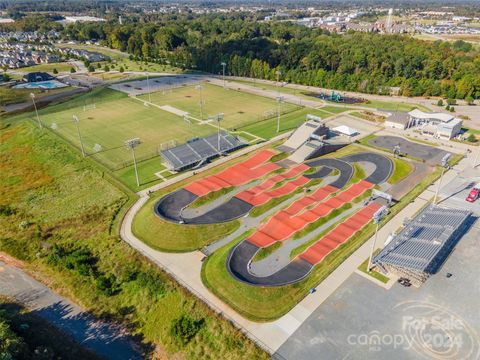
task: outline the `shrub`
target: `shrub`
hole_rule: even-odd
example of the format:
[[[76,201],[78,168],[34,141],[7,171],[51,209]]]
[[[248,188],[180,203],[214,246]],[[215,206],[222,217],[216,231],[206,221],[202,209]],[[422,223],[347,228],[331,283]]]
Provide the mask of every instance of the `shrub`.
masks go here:
[[[94,72],[95,70],[94,66],[93,65],[89,65],[88,68],[88,72]]]
[[[119,68],[119,72],[122,73],[124,72],[124,68],[122,66]]]
[[[107,65],[105,65],[103,69],[104,69],[105,72],[109,72],[110,70],[109,66]]]
[[[454,105],[456,104],[456,100],[452,98],[448,98],[447,100],[447,104],[450,105]]]
[[[181,317],[176,319],[172,321],[171,328],[171,333],[172,337],[176,339],[181,345],[185,345],[196,335],[203,325],[204,321],[203,319],[199,320],[196,320],[186,315],[182,315]]]
[[[15,214],[16,212],[16,210],[14,208],[9,205],[1,205],[0,203],[0,216],[10,216]]]
[[[477,140],[476,136],[472,133],[471,132],[467,138],[467,141],[473,143],[477,142]]]
[[[76,73],[76,70],[73,66],[70,70],[70,73]]]
[[[474,98],[471,96],[467,96],[465,99],[468,105],[473,105],[474,103]]]
[[[109,277],[108,277],[104,275],[100,275],[96,280],[96,288],[104,294],[108,296],[112,296],[118,293],[120,289],[116,285],[116,280],[113,276]]]
[[[450,112],[454,112],[455,110],[454,106],[450,106],[449,110]]]
[[[444,104],[442,99],[439,99],[437,103],[437,107],[438,106],[442,107]]]
[[[55,67],[53,70],[53,74],[58,74],[58,71]]]

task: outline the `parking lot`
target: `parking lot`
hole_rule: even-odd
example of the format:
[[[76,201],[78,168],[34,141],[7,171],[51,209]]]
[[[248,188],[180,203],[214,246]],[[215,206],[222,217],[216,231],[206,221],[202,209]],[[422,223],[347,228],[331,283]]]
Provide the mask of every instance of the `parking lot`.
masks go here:
[[[278,350],[276,359],[402,359],[456,359],[472,360],[480,358],[480,313],[478,309],[478,300],[480,296],[480,283],[478,279],[478,265],[480,261],[480,252],[478,248],[480,233],[478,221],[460,241],[449,258],[437,274],[431,278],[420,288],[406,287],[396,284],[388,290],[357,274],[352,274],[349,279],[326,300]],[[445,277],[447,273],[453,274],[450,278]]]
[[[465,201],[473,186],[480,183],[480,166],[475,169],[471,168],[459,173],[451,182],[445,184],[441,189],[439,194],[440,198],[439,205],[461,209],[468,209],[480,217],[480,199],[478,199],[473,203]]]

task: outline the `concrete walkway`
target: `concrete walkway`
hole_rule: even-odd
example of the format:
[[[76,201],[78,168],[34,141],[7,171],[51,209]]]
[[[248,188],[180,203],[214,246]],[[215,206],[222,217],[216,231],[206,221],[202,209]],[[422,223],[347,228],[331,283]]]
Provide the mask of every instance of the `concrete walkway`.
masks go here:
[[[3,261],[0,261],[0,294],[14,299],[72,337],[79,343],[105,359],[143,359],[143,355],[136,347],[131,337],[119,326],[97,320],[78,306],[58,295],[44,285],[35,280],[20,269]]]
[[[180,283],[201,299],[208,305],[228,319],[236,326],[246,331],[248,336],[272,355],[324,300],[337,289],[358,267],[368,256],[373,238],[370,239],[345,261],[322,282],[317,287],[315,293],[308,295],[288,313],[277,320],[267,323],[256,323],[242,317],[208,290],[200,279],[203,255],[200,251],[179,254],[163,253],[149,247],[133,235],[131,228],[134,216],[137,212],[148,200],[146,193],[141,193],[141,197],[126,214],[121,227],[121,237],[134,248],[169,273]],[[402,226],[404,219],[412,216],[433,198],[436,187],[436,182],[426,190],[389,222],[380,229],[378,236],[379,240],[376,247],[380,247],[389,234],[395,231]],[[471,153],[469,158],[463,159],[453,170],[446,173],[443,182],[447,183],[456,176],[458,171],[462,170],[471,164]],[[167,186],[163,182],[160,187]]]

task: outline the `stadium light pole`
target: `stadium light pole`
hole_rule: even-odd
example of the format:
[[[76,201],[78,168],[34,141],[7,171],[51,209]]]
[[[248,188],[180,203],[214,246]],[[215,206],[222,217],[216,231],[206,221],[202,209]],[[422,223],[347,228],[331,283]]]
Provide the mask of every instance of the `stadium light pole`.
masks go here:
[[[149,101],[151,104],[151,94],[150,87],[149,78],[149,74],[150,73],[146,72],[147,80],[147,88]]]
[[[72,118],[76,126],[78,136],[80,144],[82,155],[84,157],[86,156],[83,144],[83,142],[80,131],[79,124],[80,121],[77,115],[73,115]]]
[[[37,121],[40,129],[44,128],[43,127],[39,117],[38,111],[35,100],[35,95],[34,93],[30,93],[30,96],[32,100],[36,114]]]
[[[369,259],[367,267],[367,272],[371,272],[373,255],[375,248],[377,240],[379,225],[379,224],[382,220],[388,211],[388,209],[386,206],[382,206],[380,209],[375,212],[373,216],[373,220],[376,225],[376,228],[374,236],[374,240],[372,243]]]
[[[197,85],[196,88],[199,91],[200,95],[200,105],[201,117],[202,122],[203,120],[203,102],[204,104],[203,97],[203,86],[201,85]]]
[[[226,64],[225,62],[221,62],[221,64],[223,68],[223,88],[225,88],[225,70]]]
[[[442,170],[440,178],[438,182],[437,188],[435,192],[434,200],[433,201],[433,205],[436,205],[439,192],[443,178],[444,173],[446,168],[449,166],[448,162],[452,154],[451,153],[447,153],[442,159],[441,162]]]
[[[277,94],[278,92],[277,96],[280,96],[279,85],[279,81],[281,73],[281,71],[277,70],[275,73],[277,77]]]
[[[125,141],[125,146],[126,144],[127,149],[132,150],[133,159],[137,186],[140,186],[139,176],[137,166],[135,152],[135,147],[137,147],[140,143],[140,139],[138,138],[134,138]]]
[[[281,115],[280,108],[282,102],[283,104],[284,98],[280,96],[276,98],[277,102],[277,133],[281,132],[280,131],[280,119]]]
[[[480,155],[480,148],[477,152],[477,153],[474,160],[473,167],[474,168],[476,168],[478,164],[478,159]]]

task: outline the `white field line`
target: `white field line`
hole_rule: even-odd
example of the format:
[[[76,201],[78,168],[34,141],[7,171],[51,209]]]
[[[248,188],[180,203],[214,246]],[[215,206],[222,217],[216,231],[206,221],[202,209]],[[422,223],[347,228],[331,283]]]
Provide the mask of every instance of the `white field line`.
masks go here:
[[[207,125],[211,126],[215,128],[218,128],[217,124],[211,122],[213,121],[209,120],[201,120],[191,116],[192,115],[187,115],[188,118],[196,121],[200,125]],[[167,111],[172,113],[178,116],[180,116],[179,114],[171,111],[165,110],[164,106],[161,106],[150,102],[145,100],[140,99],[135,96],[130,97],[145,104],[147,104],[158,108],[164,111]],[[248,132],[244,131],[238,131],[244,133],[256,139],[250,142],[256,141],[257,140],[261,141],[265,141],[266,139],[257,136]],[[228,130],[220,126],[220,130],[227,131],[228,133]],[[170,107],[174,110],[176,108]],[[233,133],[237,133],[239,132],[235,132]]]

